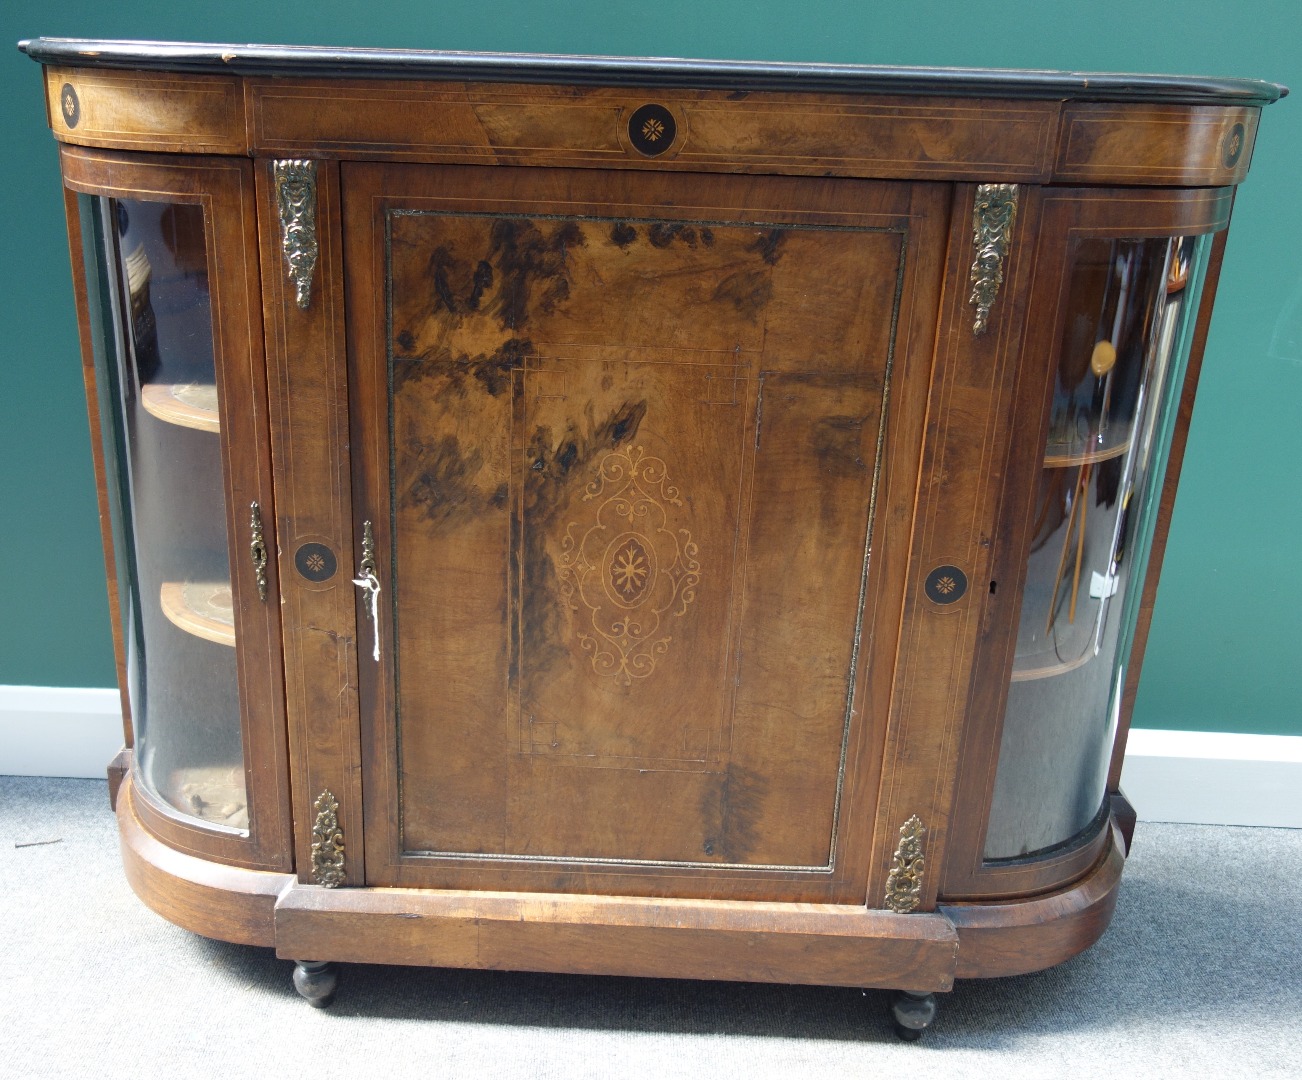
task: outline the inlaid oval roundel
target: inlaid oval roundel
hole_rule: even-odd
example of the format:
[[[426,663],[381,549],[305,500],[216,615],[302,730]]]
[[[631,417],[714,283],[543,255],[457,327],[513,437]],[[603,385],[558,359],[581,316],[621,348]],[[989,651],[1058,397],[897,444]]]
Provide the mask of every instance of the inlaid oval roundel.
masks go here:
[[[638,534],[629,532],[618,537],[608,547],[605,558],[605,583],[609,597],[622,607],[633,608],[639,606],[646,596],[657,575],[655,548]]]
[[[652,674],[674,640],[673,623],[686,615],[701,578],[701,567],[682,496],[670,481],[664,461],[636,446],[610,452],[599,462],[595,477],[585,487],[581,516],[570,522],[561,541],[560,576],[562,597],[575,615],[574,629],[579,647],[590,656],[593,671],[625,686]]]
[[[639,153],[649,157],[659,156],[669,149],[676,137],[677,127],[673,113],[662,104],[648,103],[635,110],[628,120],[628,134],[630,142]]]

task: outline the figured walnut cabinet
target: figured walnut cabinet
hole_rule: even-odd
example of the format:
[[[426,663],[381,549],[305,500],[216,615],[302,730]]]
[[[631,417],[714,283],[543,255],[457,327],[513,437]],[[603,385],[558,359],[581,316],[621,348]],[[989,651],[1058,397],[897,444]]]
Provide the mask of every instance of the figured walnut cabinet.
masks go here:
[[[1098,938],[1111,914],[1133,817],[1118,788],[1122,752],[1234,186],[1245,176],[1260,108],[1283,90],[1254,82],[41,41],[23,47],[45,65],[50,117],[62,156],[128,729],[117,807],[128,874],[147,904],[199,933],[277,947],[316,1004],[333,991],[332,960],[848,984],[896,988],[899,1030],[916,1036],[955,977],[1027,972],[1065,960]]]

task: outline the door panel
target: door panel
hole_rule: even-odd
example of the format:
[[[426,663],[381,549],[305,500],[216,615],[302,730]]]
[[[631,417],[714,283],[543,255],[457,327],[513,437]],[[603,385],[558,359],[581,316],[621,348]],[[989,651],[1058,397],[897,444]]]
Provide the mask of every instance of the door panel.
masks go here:
[[[257,290],[254,184],[250,163],[223,158],[128,155],[64,147],[60,158],[66,186],[81,195],[76,205],[96,368],[90,388],[104,439],[101,501],[119,580],[118,632],[124,648],[120,673],[131,706],[134,808],[151,832],[181,852],[262,870],[283,871],[292,866],[280,641],[279,581],[266,555],[277,547],[269,456],[262,329]]]
[[[888,391],[906,339],[924,356],[931,341],[910,335],[923,245],[939,248],[944,188],[566,173],[492,175],[493,199],[479,169],[345,165],[344,194],[348,265],[368,270],[348,284],[355,388],[366,420],[357,434],[359,514],[373,521],[379,567],[381,662],[362,676],[369,881],[381,883],[862,900],[868,830],[847,797],[847,778],[871,761],[885,718],[859,708],[871,660],[860,646],[899,617],[872,607],[867,568],[885,446]],[[380,809],[391,796],[401,809],[396,821]]]

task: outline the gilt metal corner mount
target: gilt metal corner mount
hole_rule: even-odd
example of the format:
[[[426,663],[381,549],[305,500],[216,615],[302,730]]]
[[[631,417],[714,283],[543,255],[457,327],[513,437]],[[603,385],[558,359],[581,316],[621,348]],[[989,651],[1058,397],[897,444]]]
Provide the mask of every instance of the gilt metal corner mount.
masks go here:
[[[983,334],[987,328],[991,309],[1004,279],[1004,263],[1009,247],[1018,205],[1018,186],[1013,184],[981,184],[977,188],[973,217],[973,232],[975,252],[970,274],[972,290],[969,300],[977,308],[972,331],[976,335]]]
[[[282,247],[289,279],[294,286],[297,306],[305,311],[310,304],[312,283],[319,252],[316,222],[316,166],[314,161],[301,159],[286,159],[273,162],[273,173],[281,230]]]
[[[344,838],[338,822],[338,802],[329,790],[325,790],[316,798],[313,809],[316,815],[313,831],[312,856],[313,881],[326,888],[334,888],[343,883],[345,878],[345,861]]]
[[[885,904],[889,910],[903,914],[914,912],[920,904],[925,864],[921,838],[927,831],[917,815],[912,815],[900,829],[900,842],[894,853],[886,887]]]

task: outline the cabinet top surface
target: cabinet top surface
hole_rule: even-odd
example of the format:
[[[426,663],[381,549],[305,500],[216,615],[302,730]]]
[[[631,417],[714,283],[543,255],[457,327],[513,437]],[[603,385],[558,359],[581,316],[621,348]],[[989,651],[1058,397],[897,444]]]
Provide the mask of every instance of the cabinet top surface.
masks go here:
[[[799,91],[866,94],[929,94],[962,97],[1201,104],[1265,105],[1289,93],[1285,86],[1260,80],[1138,74],[948,68],[928,68],[654,58],[188,43],[43,37],[19,42],[20,51],[45,64],[271,76],[410,79],[601,85],[625,85],[754,91]]]

